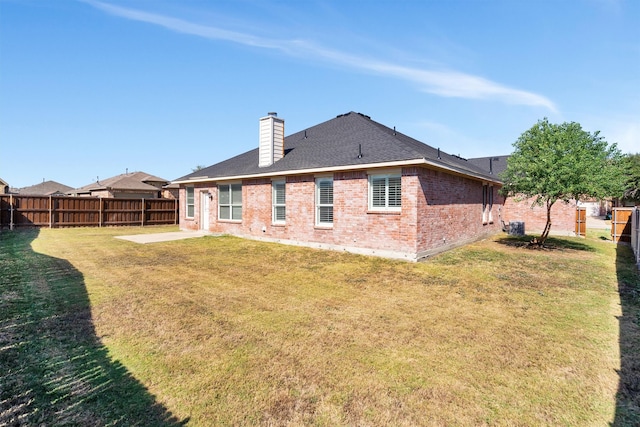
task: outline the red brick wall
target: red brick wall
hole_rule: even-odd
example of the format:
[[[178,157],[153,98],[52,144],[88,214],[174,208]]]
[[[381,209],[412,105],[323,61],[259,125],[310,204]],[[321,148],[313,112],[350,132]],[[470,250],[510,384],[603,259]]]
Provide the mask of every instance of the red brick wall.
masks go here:
[[[546,206],[532,206],[534,198],[523,200],[518,202],[512,197],[508,197],[502,213],[502,217],[505,222],[516,221],[523,221],[525,224],[525,231],[527,234],[534,233],[541,233],[544,229],[546,222]],[[558,201],[552,206],[551,213],[551,218],[552,224],[550,234],[572,235],[575,233],[576,211],[576,202],[566,203],[562,201]]]
[[[213,224],[217,215],[217,211],[213,208],[217,205],[217,188],[215,185],[208,183],[203,183],[199,184],[194,184],[194,201],[195,205],[193,218],[187,218],[186,215],[187,211],[186,206],[186,192],[185,187],[181,187],[179,191],[179,201],[180,205],[179,212],[179,220],[180,228],[186,230],[197,230],[201,228],[200,226],[201,194],[209,192],[213,198],[210,202],[210,208],[209,223]]]
[[[315,226],[315,175],[286,177],[286,224],[272,224],[272,188],[271,179],[256,179],[243,181],[243,220],[239,222],[217,220],[217,186],[210,184],[195,185],[195,214],[193,219],[185,219],[186,205],[186,195],[183,187],[180,191],[180,223],[182,229],[199,229],[201,192],[210,192],[213,197],[210,203],[210,231],[252,237],[287,240],[306,244],[331,245],[339,247],[366,249],[372,251],[386,251],[413,256],[417,254],[451,246],[482,237],[500,231],[497,210],[501,202],[494,188],[493,223],[482,224],[482,182],[422,168],[404,168],[402,175],[402,212],[373,212],[368,210],[368,174],[364,171],[342,172],[333,174],[334,186],[334,218],[333,227]]]
[[[418,215],[420,219],[418,227],[418,252],[427,252],[446,248],[494,234],[501,230],[498,218],[498,211],[503,201],[498,194],[499,187],[491,187],[493,192],[493,205],[491,211],[491,216],[487,216],[487,222],[483,222],[483,182],[434,170],[426,169],[420,169],[417,176],[418,182]]]

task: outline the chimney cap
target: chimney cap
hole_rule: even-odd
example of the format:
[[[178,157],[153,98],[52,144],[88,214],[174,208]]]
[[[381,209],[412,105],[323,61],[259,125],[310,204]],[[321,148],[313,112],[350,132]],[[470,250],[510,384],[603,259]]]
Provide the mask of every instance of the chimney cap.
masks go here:
[[[277,117],[277,112],[268,112],[267,115],[273,117]]]

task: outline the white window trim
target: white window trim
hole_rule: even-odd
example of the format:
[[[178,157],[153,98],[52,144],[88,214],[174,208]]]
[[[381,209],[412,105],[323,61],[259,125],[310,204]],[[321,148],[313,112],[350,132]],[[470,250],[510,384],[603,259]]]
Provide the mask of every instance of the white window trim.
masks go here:
[[[483,225],[489,224],[494,222],[492,213],[493,201],[493,184],[483,183],[483,189],[482,187],[483,195],[483,210],[482,217]]]
[[[332,186],[332,195],[334,188],[334,181],[333,177],[317,177],[315,181],[315,215],[316,219],[314,224],[319,227],[325,227],[329,228],[333,227],[333,223],[334,217],[333,213],[334,203],[328,204],[320,204],[320,183],[325,182],[331,182]],[[320,222],[320,208],[323,207],[329,207],[329,205],[332,209],[332,222]]]
[[[489,210],[488,217],[489,223],[491,224],[494,222],[493,217],[493,205],[494,201],[493,198],[493,186],[491,183],[489,186],[489,194],[488,192],[489,197],[489,201],[488,212]]]
[[[185,189],[185,218],[192,219],[195,217],[195,187],[193,186],[186,186]],[[190,205],[188,194],[189,190],[191,190],[192,194],[192,202]],[[192,206],[192,214],[193,215],[189,216],[189,207]]]
[[[228,182],[223,184],[218,184],[218,196],[217,219],[221,221],[232,222],[242,222],[243,214],[242,188],[243,188],[242,182]],[[241,189],[241,200],[239,204],[234,204],[231,189],[232,185],[240,185]],[[230,197],[229,204],[221,204],[220,189],[224,186],[228,186],[230,191]],[[241,219],[233,219],[233,207],[237,207],[238,205],[241,209]],[[222,206],[228,206],[230,218],[222,218],[220,214]]]
[[[275,224],[281,225],[286,223],[286,179],[280,179],[278,180],[273,180],[272,183],[272,223]],[[284,203],[277,203],[276,192],[276,185],[284,185],[284,194],[285,198]],[[285,220],[280,220],[276,218],[276,209],[279,207],[283,207],[285,210]]]
[[[401,194],[402,192],[402,173],[389,173],[385,174],[368,174],[368,210],[375,212],[401,212],[402,206],[389,206],[389,178],[400,178],[401,186]],[[375,179],[385,179],[385,206],[373,206],[373,189],[372,180]]]

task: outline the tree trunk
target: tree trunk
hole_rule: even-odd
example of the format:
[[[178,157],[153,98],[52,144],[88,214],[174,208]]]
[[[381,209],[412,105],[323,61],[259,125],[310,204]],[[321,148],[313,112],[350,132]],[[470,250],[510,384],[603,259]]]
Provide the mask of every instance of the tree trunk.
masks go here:
[[[540,237],[539,245],[543,245],[547,238],[549,234],[551,227],[551,209],[555,201],[548,200],[546,201],[547,213],[547,218],[545,227],[543,232],[541,236]]]

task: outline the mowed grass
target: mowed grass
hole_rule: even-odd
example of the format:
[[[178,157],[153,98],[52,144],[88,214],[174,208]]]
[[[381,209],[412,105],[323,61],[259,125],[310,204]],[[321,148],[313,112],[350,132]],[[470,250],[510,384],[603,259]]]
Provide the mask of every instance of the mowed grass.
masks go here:
[[[620,249],[602,239],[550,239],[551,250],[527,250],[522,241],[501,236],[451,251],[417,264],[246,240],[225,236],[141,245],[113,238],[117,235],[174,230],[170,228],[44,229],[0,235],[0,292],[0,424],[18,419],[26,425],[54,424],[123,425],[375,425],[480,426],[484,425],[571,426],[635,425],[640,419],[634,366],[640,366],[635,350],[640,350],[640,283],[627,248]]]

